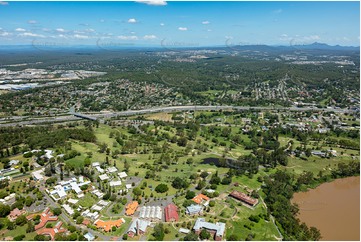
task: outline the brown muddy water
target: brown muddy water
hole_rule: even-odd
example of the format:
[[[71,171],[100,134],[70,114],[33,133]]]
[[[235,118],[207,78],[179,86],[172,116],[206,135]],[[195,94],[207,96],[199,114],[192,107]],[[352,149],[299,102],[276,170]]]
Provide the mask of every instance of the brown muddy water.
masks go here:
[[[295,193],[292,202],[299,204],[299,213],[298,218],[309,226],[313,226],[319,229],[322,236],[322,240],[327,240],[350,241],[348,240],[360,241],[360,177],[349,177],[347,178],[338,179],[332,182],[323,184],[314,189],[305,192]]]

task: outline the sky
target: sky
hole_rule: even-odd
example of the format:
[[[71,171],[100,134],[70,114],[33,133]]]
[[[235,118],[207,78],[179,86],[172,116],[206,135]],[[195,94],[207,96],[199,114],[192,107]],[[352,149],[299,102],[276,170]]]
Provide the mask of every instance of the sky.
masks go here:
[[[178,2],[158,0],[122,2],[8,2],[0,1],[0,45],[28,45],[49,46],[92,45],[107,48],[129,46],[180,47],[191,47],[258,44],[275,45],[286,45],[310,44],[315,42],[347,46],[359,46],[360,40],[360,2],[352,2]]]

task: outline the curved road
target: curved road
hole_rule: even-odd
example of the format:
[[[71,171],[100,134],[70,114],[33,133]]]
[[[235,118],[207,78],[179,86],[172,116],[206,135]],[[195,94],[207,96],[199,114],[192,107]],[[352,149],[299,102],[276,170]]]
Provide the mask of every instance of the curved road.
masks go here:
[[[296,107],[295,106],[289,107],[266,107],[234,106],[199,106],[180,106],[158,107],[146,109],[138,110],[130,110],[118,112],[112,112],[92,114],[69,113],[62,116],[50,117],[38,118],[24,117],[24,119],[20,119],[18,116],[10,117],[5,120],[0,120],[0,127],[12,126],[21,125],[28,125],[50,123],[66,122],[71,121],[77,121],[82,119],[74,116],[74,114],[79,115],[93,119],[100,119],[116,117],[138,115],[143,114],[165,112],[188,111],[216,111],[220,110],[229,109],[240,111],[251,110],[260,111],[269,110],[292,111],[327,111],[339,113],[348,113],[354,111],[346,109],[324,108],[318,108]]]

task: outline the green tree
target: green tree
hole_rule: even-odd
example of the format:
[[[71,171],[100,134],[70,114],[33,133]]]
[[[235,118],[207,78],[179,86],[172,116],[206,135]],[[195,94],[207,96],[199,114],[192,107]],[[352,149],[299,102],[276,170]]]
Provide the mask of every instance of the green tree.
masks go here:
[[[162,241],[164,237],[164,230],[163,223],[159,223],[155,225],[153,234],[152,234],[155,238],[158,241]]]
[[[215,201],[213,200],[212,199],[209,203],[210,208],[211,207],[214,207],[215,205]]]
[[[15,236],[13,239],[15,240],[13,241],[22,241],[25,237],[26,236],[22,234],[22,235]]]
[[[177,189],[181,189],[182,188],[186,189],[189,185],[186,181],[187,180],[182,179],[178,177],[177,177],[173,180],[172,185],[173,187]]]
[[[17,217],[15,221],[16,225],[17,225],[21,226],[26,224],[27,223],[27,219],[25,215],[21,215]]]
[[[62,212],[62,210],[60,208],[56,207],[52,209],[53,214],[57,216],[59,216]]]
[[[11,209],[9,205],[7,205],[0,203],[0,217],[4,218],[5,217],[10,214]]]
[[[78,218],[77,216],[76,223],[76,224],[80,224],[84,221],[84,217],[80,216]]]
[[[205,239],[209,239],[210,238],[210,234],[206,229],[202,229],[199,235],[200,239],[205,240]]]
[[[169,189],[167,185],[162,183],[158,185],[155,189],[156,192],[159,193],[164,193],[168,191]]]
[[[188,234],[184,237],[184,241],[198,241],[198,235],[196,234],[192,231],[192,232]]]
[[[26,233],[30,233],[34,231],[35,231],[35,229],[34,222],[32,221],[28,221],[27,224]]]
[[[142,193],[141,189],[138,187],[137,187],[133,189],[133,194],[136,196],[140,196]]]
[[[199,175],[203,178],[203,179],[207,177],[209,175],[208,172],[204,171]]]
[[[35,241],[49,241],[49,237],[45,235],[35,235],[34,240]]]
[[[187,198],[185,199],[191,199],[195,197],[196,195],[194,191],[192,191],[188,190],[185,197]]]

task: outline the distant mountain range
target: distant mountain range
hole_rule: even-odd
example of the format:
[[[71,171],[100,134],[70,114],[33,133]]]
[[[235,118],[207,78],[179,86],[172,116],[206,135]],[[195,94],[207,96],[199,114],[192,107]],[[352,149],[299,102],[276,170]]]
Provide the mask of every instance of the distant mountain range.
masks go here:
[[[360,47],[348,46],[343,46],[337,45],[333,46],[323,43],[314,42],[314,43],[307,45],[297,45],[293,46],[296,48],[303,49],[314,49],[331,50],[352,50],[359,51],[360,49]]]
[[[213,46],[186,47],[186,46],[179,48],[175,47],[171,49],[186,50],[215,49],[222,50],[257,51],[274,52],[283,51],[306,50],[319,50],[342,51],[360,51],[360,46],[343,46],[337,45],[333,46],[323,43],[313,42],[315,43],[304,45],[290,45],[286,46],[280,45],[245,45]],[[36,49],[44,50],[42,49],[51,50],[83,50],[87,49],[89,50],[102,49],[95,45],[80,45],[58,46],[39,46],[39,47],[31,45],[0,45],[0,51],[21,51],[38,50]],[[146,50],[159,51],[161,48],[166,50],[169,48],[164,48],[160,46],[130,46],[126,47],[108,47],[112,49]]]

